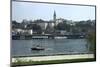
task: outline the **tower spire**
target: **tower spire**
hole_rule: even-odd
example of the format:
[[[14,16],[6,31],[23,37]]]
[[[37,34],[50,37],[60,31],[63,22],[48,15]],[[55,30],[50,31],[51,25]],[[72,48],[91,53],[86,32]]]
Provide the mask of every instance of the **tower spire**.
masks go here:
[[[56,26],[56,13],[54,9],[53,21],[54,22],[54,26]],[[55,27],[54,29],[54,34],[55,32]]]
[[[54,25],[56,22],[56,13],[54,9],[54,13],[53,17]]]

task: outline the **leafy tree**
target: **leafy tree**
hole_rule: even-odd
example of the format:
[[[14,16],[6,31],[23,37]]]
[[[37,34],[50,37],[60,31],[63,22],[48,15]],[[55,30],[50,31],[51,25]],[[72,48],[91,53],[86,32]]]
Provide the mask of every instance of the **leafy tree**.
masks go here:
[[[60,23],[56,26],[55,27],[56,30],[64,30],[69,31],[70,29],[70,25],[64,22],[62,23]]]
[[[20,28],[21,26],[21,24],[14,20],[13,22],[12,20],[12,28]]]
[[[34,23],[41,23],[46,22],[44,20],[40,19],[36,20],[35,19]]]

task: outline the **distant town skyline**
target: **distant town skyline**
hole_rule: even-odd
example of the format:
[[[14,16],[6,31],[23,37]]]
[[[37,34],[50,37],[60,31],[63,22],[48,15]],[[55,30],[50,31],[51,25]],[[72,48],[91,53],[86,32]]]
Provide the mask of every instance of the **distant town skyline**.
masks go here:
[[[52,20],[53,20],[53,15],[55,10],[56,14],[56,18],[62,18],[75,21],[90,20],[88,19],[93,20],[95,20],[95,7],[91,6],[86,6],[74,5],[70,5],[56,4],[39,3],[35,3],[31,2],[33,3],[29,2],[12,2],[12,20],[15,20],[19,22],[22,22],[23,19],[29,20],[33,20],[42,19],[47,21]]]

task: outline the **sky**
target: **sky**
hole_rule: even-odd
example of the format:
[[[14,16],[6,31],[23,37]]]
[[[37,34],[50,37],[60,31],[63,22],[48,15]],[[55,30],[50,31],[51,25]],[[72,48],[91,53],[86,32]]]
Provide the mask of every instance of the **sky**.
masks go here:
[[[62,18],[75,21],[90,20],[94,20],[95,18],[95,7],[93,6],[86,6],[74,5],[70,5],[56,4],[41,3],[26,2],[14,2],[16,1],[12,2],[12,20],[16,20],[17,22],[21,22],[23,19],[32,20],[42,19],[47,21],[52,20],[53,20],[53,18],[54,10],[56,13],[56,18]]]

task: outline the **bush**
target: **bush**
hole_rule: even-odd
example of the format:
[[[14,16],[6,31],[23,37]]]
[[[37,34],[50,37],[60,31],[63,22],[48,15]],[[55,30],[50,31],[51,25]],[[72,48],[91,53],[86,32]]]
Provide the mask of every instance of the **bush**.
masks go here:
[[[95,51],[96,49],[96,36],[95,32],[90,32],[92,33],[89,33],[87,37],[87,40],[90,44],[90,48],[89,46],[90,51]]]

